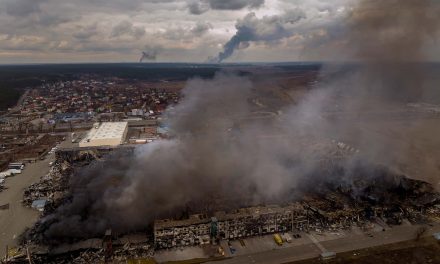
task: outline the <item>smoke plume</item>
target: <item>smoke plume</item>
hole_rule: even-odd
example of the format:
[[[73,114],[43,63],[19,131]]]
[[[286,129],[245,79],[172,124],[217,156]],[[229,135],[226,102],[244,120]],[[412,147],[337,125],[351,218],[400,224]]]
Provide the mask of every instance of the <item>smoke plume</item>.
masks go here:
[[[252,114],[248,100],[252,95],[253,86],[249,78],[220,73],[212,80],[204,80],[196,79],[189,82],[184,90],[184,99],[168,113],[167,122],[170,128],[178,137],[172,140],[162,140],[137,148],[133,156],[127,158],[116,153],[104,163],[98,163],[73,177],[71,184],[72,201],[58,210],[54,217],[56,221],[47,232],[47,236],[83,236],[87,234],[101,234],[106,228],[111,227],[116,231],[136,230],[144,227],[156,218],[171,216],[188,206],[208,212],[213,205],[213,210],[233,208],[242,205],[259,204],[268,201],[275,201],[282,197],[289,196],[289,190],[294,187],[297,179],[316,166],[315,162],[307,152],[295,138],[285,137],[288,127],[275,127],[269,120],[253,121],[247,126],[239,125]],[[267,140],[266,136],[273,136],[275,131],[276,136]],[[215,203],[220,199],[221,203]]]
[[[142,52],[141,58],[139,60],[140,63],[147,61],[154,61],[156,60],[158,55],[160,51],[160,47],[146,47],[146,50]]]
[[[107,227],[122,232],[142,229],[155,218],[174,216],[190,207],[208,212],[248,205],[287,201],[300,194],[299,183],[305,180],[313,185],[323,180],[333,182],[350,181],[350,173],[333,179],[331,174],[323,174],[322,169],[328,153],[326,143],[333,140],[346,142],[361,151],[343,164],[348,172],[356,162],[378,162],[394,167],[396,160],[411,163],[414,156],[410,150],[419,123],[413,124],[413,129],[400,137],[386,134],[393,132],[396,114],[398,118],[404,118],[406,102],[420,100],[429,88],[429,76],[425,75],[423,47],[439,29],[438,16],[439,2],[426,0],[370,1],[361,2],[346,18],[350,29],[345,40],[356,48],[353,58],[362,62],[354,67],[343,68],[325,67],[317,84],[297,104],[285,106],[281,114],[269,119],[258,117],[254,112],[259,110],[251,100],[255,95],[255,86],[251,79],[228,73],[219,73],[211,80],[194,79],[189,81],[183,91],[183,100],[168,110],[164,120],[176,137],[170,140],[161,140],[137,148],[132,156],[116,153],[103,162],[98,162],[73,177],[71,184],[71,200],[46,219],[52,223],[45,233],[46,237],[78,237],[101,234]],[[254,41],[273,41],[293,34],[285,26],[304,18],[304,13],[298,10],[289,15],[258,18],[252,13],[237,23],[237,33],[225,46],[224,51],[218,55],[217,62],[226,59],[243,43]],[[437,168],[429,172],[438,181],[439,172]]]
[[[240,48],[247,48],[251,42],[255,42],[260,41],[269,43],[294,35],[293,25],[305,17],[305,12],[300,9],[295,9],[289,11],[282,15],[266,16],[261,18],[257,18],[255,13],[252,12],[247,15],[236,23],[237,32],[224,46],[222,51],[216,57],[208,59],[209,61],[218,63],[230,57],[234,52],[236,50]]]

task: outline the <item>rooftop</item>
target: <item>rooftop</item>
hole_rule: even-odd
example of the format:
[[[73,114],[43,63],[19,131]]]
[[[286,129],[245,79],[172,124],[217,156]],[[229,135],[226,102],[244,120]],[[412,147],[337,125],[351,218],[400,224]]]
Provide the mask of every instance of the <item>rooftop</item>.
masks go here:
[[[232,213],[228,213],[221,211],[214,213],[214,216],[217,221],[222,221],[238,219],[245,217],[258,217],[262,215],[279,214],[283,214],[290,213],[293,211],[301,210],[305,209],[301,205],[297,203],[293,203],[285,207],[275,206],[259,206],[239,209]],[[202,214],[196,214],[191,216],[187,219],[179,220],[169,219],[155,220],[154,223],[155,229],[169,228],[178,227],[182,227],[190,225],[199,224],[204,224],[212,222],[212,218],[206,215]]]
[[[101,124],[95,124],[93,128],[92,128],[84,139],[85,141],[89,140],[110,139],[118,139],[123,137],[124,133],[125,130],[128,124],[127,122],[105,122]]]

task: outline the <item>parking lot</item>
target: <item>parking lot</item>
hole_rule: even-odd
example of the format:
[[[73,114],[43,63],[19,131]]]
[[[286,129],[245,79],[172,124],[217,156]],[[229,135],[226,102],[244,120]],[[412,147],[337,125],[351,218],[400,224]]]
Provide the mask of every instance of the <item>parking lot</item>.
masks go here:
[[[382,226],[378,224],[374,224],[371,229],[367,232],[355,227],[348,231],[328,232],[319,232],[313,231],[309,233],[290,233],[293,239],[290,243],[284,241],[282,245],[277,244],[274,240],[273,234],[259,237],[253,237],[240,240],[228,241],[224,240],[219,243],[223,250],[227,259],[211,263],[223,263],[227,264],[244,263],[259,263],[263,264],[274,263],[283,263],[316,257],[325,251],[342,252],[410,240],[413,239],[417,230],[420,226],[412,225],[406,221],[402,225],[393,227],[386,227],[384,232]],[[200,247],[188,247],[157,251],[154,258],[159,262],[174,261],[185,259],[204,258],[210,258],[213,250],[209,251]],[[440,231],[440,224],[436,223],[429,227],[426,235]],[[293,238],[293,234],[299,234],[300,238]]]
[[[62,147],[71,147],[70,138],[66,136],[66,139],[55,147],[50,150],[43,160],[38,160],[32,163],[27,163],[21,173],[10,177],[5,178],[4,186],[5,188],[0,194],[0,206],[4,206],[0,211],[0,256],[5,255],[6,246],[12,247],[16,246],[20,235],[28,228],[29,228],[38,220],[40,212],[34,209],[29,208],[22,206],[23,193],[24,189],[36,182],[39,181],[40,177],[45,175],[49,172],[50,168],[54,161],[55,157],[55,151]]]
[[[0,255],[4,256],[6,246],[16,246],[18,236],[27,228],[31,227],[38,218],[39,216],[39,211],[22,206],[21,202],[23,197],[23,192],[26,187],[39,180],[39,178],[49,172],[49,163],[53,161],[54,155],[50,155],[44,160],[40,160],[34,163],[28,164],[26,166],[22,173],[6,179],[5,184],[6,190],[0,193],[0,201],[1,205],[5,204],[9,204],[9,209],[0,210]]]

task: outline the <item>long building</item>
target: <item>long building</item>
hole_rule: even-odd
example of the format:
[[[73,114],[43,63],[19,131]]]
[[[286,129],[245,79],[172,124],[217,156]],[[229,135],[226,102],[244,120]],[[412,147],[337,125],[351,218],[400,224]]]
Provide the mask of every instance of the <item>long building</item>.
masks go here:
[[[204,244],[210,243],[214,240],[227,239],[236,239],[279,232],[286,232],[294,230],[302,230],[307,227],[308,221],[305,208],[301,205],[297,203],[284,207],[273,206],[267,207],[256,207],[244,208],[232,213],[218,212],[214,214],[214,217],[208,217],[202,214],[192,215],[189,219],[181,220],[156,220],[154,223],[154,230],[155,246],[158,248],[170,248],[178,246],[184,246]]]
[[[94,124],[93,128],[87,133],[86,137],[81,140],[79,144],[80,147],[110,146],[115,146],[119,145],[123,143],[126,137],[128,129],[128,122],[105,122],[103,123],[98,123]]]

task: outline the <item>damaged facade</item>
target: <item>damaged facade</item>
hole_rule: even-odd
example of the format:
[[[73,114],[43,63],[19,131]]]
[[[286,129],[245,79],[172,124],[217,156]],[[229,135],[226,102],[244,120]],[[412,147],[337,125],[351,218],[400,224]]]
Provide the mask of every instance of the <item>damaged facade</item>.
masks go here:
[[[212,218],[202,214],[192,215],[189,219],[183,220],[158,220],[154,222],[154,234],[156,247],[161,248],[169,248],[177,246],[182,246],[206,244],[219,239],[235,239],[278,232],[286,232],[295,229],[303,230],[307,225],[307,215],[302,205],[297,203],[284,207],[275,206],[267,207],[260,207],[242,208],[233,213],[217,212]]]
[[[352,186],[338,186],[334,189],[327,189],[324,194],[319,192],[307,194],[299,201],[291,203],[286,206],[263,206],[243,208],[230,212],[216,212],[209,216],[205,214],[199,214],[191,215],[188,219],[178,220],[165,219],[154,221],[154,239],[155,247],[159,249],[215,243],[222,239],[231,240],[276,233],[311,231],[319,232],[344,230],[356,226],[366,231],[372,227],[372,223],[395,225],[401,224],[404,218],[414,224],[427,223],[440,215],[440,195],[433,190],[431,185],[423,182],[396,175],[383,174],[384,179],[378,180],[372,184],[359,181]],[[355,195],[354,191],[362,189],[362,193]],[[393,181],[392,186],[388,181]]]

